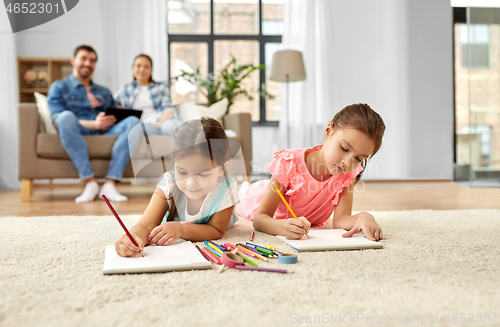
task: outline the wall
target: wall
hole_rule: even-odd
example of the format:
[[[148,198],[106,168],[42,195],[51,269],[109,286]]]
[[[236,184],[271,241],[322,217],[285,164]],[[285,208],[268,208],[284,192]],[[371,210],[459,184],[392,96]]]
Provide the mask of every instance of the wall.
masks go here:
[[[448,0],[442,0],[438,1],[426,0],[424,1],[407,1],[406,17],[408,21],[408,55],[407,59],[408,75],[408,90],[409,136],[408,146],[411,151],[409,170],[407,176],[411,178],[438,179],[452,179],[454,121],[453,94],[454,82],[453,78],[452,29],[452,13]]]
[[[16,33],[17,48],[18,56],[23,57],[59,57],[70,58],[76,46],[82,44],[88,44],[95,48],[98,54],[103,51],[104,45],[103,30],[102,26],[99,2],[98,0],[85,0],[78,3],[76,7],[64,15],[54,20],[28,30]],[[98,82],[104,79],[105,71],[98,65],[94,74],[94,79]]]
[[[15,38],[11,31],[7,13],[0,11],[0,61],[2,65],[0,77],[0,191],[13,189],[17,189],[21,186],[18,177],[19,156],[18,153],[18,116],[15,108],[18,101],[18,90],[16,48]]]

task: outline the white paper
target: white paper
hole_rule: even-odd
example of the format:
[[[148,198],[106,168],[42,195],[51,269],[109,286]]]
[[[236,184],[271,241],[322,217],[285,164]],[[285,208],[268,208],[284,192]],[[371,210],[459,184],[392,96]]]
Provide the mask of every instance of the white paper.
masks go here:
[[[364,236],[356,235],[349,238],[343,238],[342,235],[348,231],[341,229],[311,229],[308,233],[309,239],[305,236],[299,240],[291,240],[287,239],[283,236],[276,236],[281,240],[289,245],[298,251],[315,251],[338,250],[351,250],[360,249],[379,248],[383,248],[383,244],[366,239]]]
[[[103,274],[135,273],[156,272],[161,272],[177,270],[206,269],[211,268],[211,263],[205,259],[195,246],[189,241],[185,241],[166,246],[146,246],[143,251],[144,257],[139,254],[133,257],[122,257],[117,254],[114,245],[110,245],[106,246],[105,259],[103,269]]]

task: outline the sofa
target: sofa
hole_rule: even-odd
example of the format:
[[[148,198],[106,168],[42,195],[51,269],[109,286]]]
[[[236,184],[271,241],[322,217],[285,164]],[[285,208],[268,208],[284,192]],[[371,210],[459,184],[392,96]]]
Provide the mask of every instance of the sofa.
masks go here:
[[[21,201],[29,201],[34,190],[33,179],[78,178],[78,174],[62,145],[58,134],[46,133],[38,108],[35,103],[19,103],[19,178],[21,182]],[[226,114],[221,119],[225,129],[234,131],[232,138],[241,145],[240,158],[247,180],[251,172],[252,148],[252,128],[251,115],[247,113]],[[117,136],[84,136],[88,146],[90,159],[96,178],[105,178],[108,170],[112,148]],[[129,163],[124,172],[124,178],[135,178],[133,166]],[[168,143],[171,136],[151,136],[157,138],[164,138]]]

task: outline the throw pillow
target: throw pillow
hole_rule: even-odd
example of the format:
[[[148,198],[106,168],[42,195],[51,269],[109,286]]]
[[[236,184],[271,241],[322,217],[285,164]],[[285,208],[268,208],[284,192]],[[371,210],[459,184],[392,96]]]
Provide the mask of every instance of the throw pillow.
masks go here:
[[[52,123],[52,121],[50,111],[48,106],[47,97],[41,93],[35,92],[34,93],[36,99],[39,115],[41,121],[42,121],[45,131],[45,133],[50,134],[57,134],[57,133],[56,129]]]

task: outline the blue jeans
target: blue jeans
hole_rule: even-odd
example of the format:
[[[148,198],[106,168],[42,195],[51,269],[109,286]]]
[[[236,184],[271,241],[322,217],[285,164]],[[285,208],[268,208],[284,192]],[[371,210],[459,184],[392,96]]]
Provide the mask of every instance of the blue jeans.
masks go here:
[[[150,135],[172,135],[176,128],[180,126],[182,124],[182,120],[178,118],[173,118],[166,121],[162,124],[160,130],[149,123],[145,123],[146,132]]]
[[[128,134],[131,129],[140,122],[138,118],[133,116],[128,117],[104,131],[99,131],[87,128],[81,125],[77,116],[72,111],[66,110],[57,115],[56,120],[57,127],[63,147],[67,153],[78,172],[80,179],[85,179],[94,177],[94,172],[90,163],[87,143],[86,143],[82,135],[119,135],[113,146],[111,160],[106,178],[120,181],[122,178],[124,170],[130,159]],[[135,149],[138,142],[130,145],[130,149]]]

